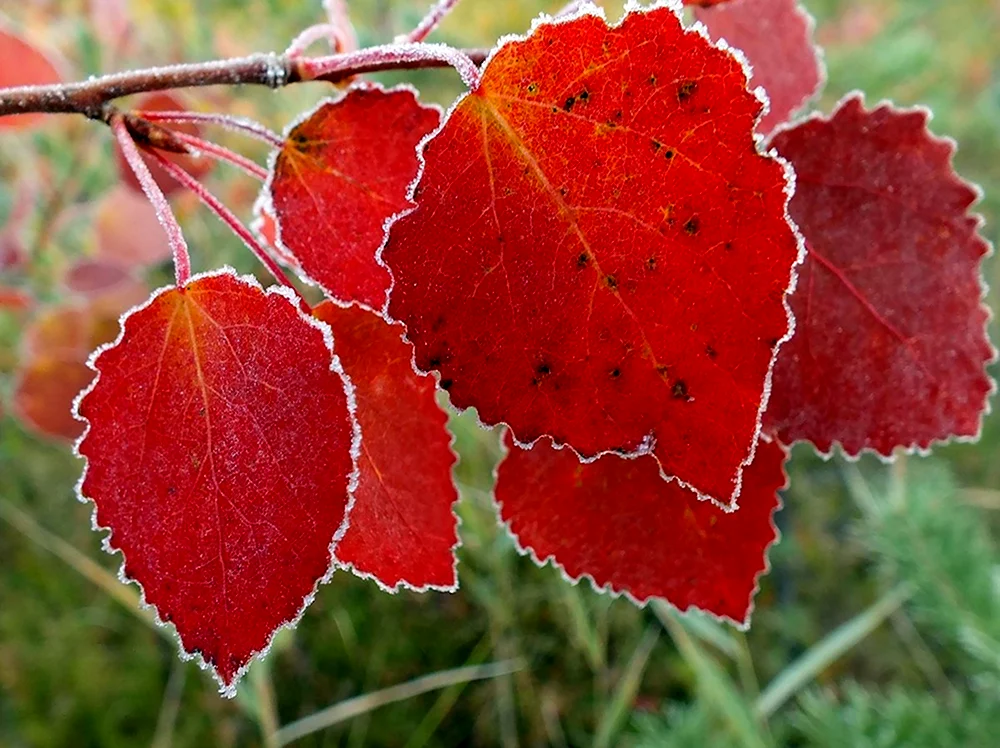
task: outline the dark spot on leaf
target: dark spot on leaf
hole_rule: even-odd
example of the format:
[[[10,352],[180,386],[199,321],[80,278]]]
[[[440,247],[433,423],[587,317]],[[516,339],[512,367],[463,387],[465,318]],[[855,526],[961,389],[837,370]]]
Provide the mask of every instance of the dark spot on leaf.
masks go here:
[[[767,339],[767,344],[769,348],[773,348],[777,346],[779,342],[779,338],[772,338],[774,337]]]
[[[657,267],[657,261],[656,257],[649,257],[646,263],[646,266],[649,271],[654,271]]]
[[[706,345],[705,351],[709,358],[714,360],[718,356],[717,352],[712,345]]]
[[[438,368],[442,363],[440,357],[431,357],[427,363],[429,368]]]
[[[564,187],[559,187],[559,192],[561,196],[566,197],[568,194],[568,188]]]
[[[726,241],[724,245],[724,249],[728,251],[728,250],[732,250],[733,246],[731,242]]]
[[[590,258],[589,254],[585,253],[581,253],[578,257],[576,261],[576,265],[578,269],[583,269],[589,264]]]
[[[590,96],[589,91],[585,90],[578,95],[579,99],[585,102],[588,101]]]
[[[654,139],[650,141],[654,151],[654,152],[658,152],[662,146],[662,144],[656,140]]]
[[[440,380],[440,387],[446,391],[450,390],[454,383],[452,379],[448,378]]]
[[[649,76],[648,81],[649,85],[654,86],[657,84],[657,78],[654,74]]]
[[[551,373],[551,369],[548,363],[543,362],[536,367],[535,374],[531,381],[532,386],[539,386],[542,380]]]
[[[537,93],[538,89],[538,85],[536,83],[532,83],[528,85],[527,89],[530,94],[534,94]]]
[[[690,398],[685,380],[677,379],[672,386],[672,395],[675,399],[679,399],[687,401],[691,399]]]
[[[172,495],[176,493],[177,490],[175,486],[169,486],[167,490],[168,495]]]
[[[672,149],[668,149],[665,153],[664,155],[667,160],[672,160],[675,154],[674,150]]]
[[[693,81],[684,81],[678,88],[677,98],[679,102],[683,102],[691,98],[691,96],[697,91],[697,82]]]
[[[613,290],[617,289],[618,285],[618,281],[614,275],[609,274],[605,276],[605,282],[608,287]]]
[[[690,235],[694,235],[697,234],[700,228],[700,223],[697,217],[692,217],[685,223],[684,228],[685,232]]]
[[[571,111],[576,102],[575,97],[571,96],[566,99],[563,107],[564,111],[569,112]]]
[[[621,376],[621,371],[620,369],[616,367],[610,372],[610,376],[613,378],[617,378]]]
[[[446,320],[443,315],[439,315],[432,324],[431,329],[432,332],[438,332],[444,327]]]

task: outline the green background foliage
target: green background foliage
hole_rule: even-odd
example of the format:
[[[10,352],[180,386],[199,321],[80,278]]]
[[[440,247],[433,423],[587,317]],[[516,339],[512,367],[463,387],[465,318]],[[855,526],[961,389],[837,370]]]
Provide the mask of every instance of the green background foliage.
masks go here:
[[[553,568],[536,569],[496,524],[489,492],[498,445],[466,416],[452,419],[462,461],[455,472],[463,490],[459,593],[385,595],[372,584],[338,572],[293,632],[281,633],[267,662],[255,665],[234,701],[219,699],[214,684],[135,608],[135,589],[113,581],[120,559],[104,554],[90,526],[90,508],[75,501],[73,489],[81,465],[66,448],[33,436],[8,415],[0,424],[0,746],[273,746],[271,731],[337,703],[427,674],[494,661],[510,662],[517,672],[427,693],[374,709],[379,698],[355,702],[359,715],[300,739],[302,746],[613,745],[670,746],[988,746],[1000,732],[1000,590],[995,542],[1000,514],[1000,418],[989,418],[979,444],[942,447],[930,458],[907,457],[888,467],[872,459],[822,462],[805,447],[795,449],[771,574],[764,581],[751,629],[745,635],[703,616],[680,616],[655,604],[644,609],[565,583]],[[984,188],[985,234],[995,243],[1000,212],[1000,6],[992,0],[806,0],[818,20],[830,81],[816,108],[825,111],[850,90],[934,110],[933,130],[958,140],[957,168]],[[300,29],[320,19],[319,0],[137,0],[130,5],[135,30],[122,52],[109,48],[81,0],[4,6],[12,25],[63,54],[74,77],[163,62],[204,59],[282,48]],[[75,205],[97,197],[116,181],[109,133],[82,119],[62,118],[35,132],[0,138],[0,226],[32,174],[40,189],[24,238],[32,259],[25,274],[2,280],[30,287],[43,301],[58,301],[57,278],[71,260],[94,249],[85,227],[55,220]],[[466,0],[440,31],[440,39],[462,46],[485,46],[504,33],[524,32],[536,12],[559,8],[552,0]],[[313,84],[286,90],[214,90],[191,96],[193,107],[251,114],[277,129],[330,90]],[[214,218],[183,202],[178,206],[198,270],[227,263],[255,272],[253,260]],[[362,43],[386,41],[416,23],[429,0],[359,0],[352,4]],[[0,397],[9,392],[24,320],[0,313]],[[208,179],[209,186],[246,217],[256,188],[221,166]],[[384,76],[384,81],[412,80],[429,99],[447,104],[460,89],[453,72]],[[169,267],[149,271],[154,285],[170,281]]]

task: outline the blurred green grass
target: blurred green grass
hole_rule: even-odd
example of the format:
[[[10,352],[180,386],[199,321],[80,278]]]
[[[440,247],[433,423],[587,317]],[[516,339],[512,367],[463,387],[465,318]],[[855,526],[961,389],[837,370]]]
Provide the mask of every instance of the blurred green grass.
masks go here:
[[[535,568],[496,525],[489,495],[496,442],[465,416],[452,420],[462,458],[456,474],[463,487],[460,593],[389,596],[342,572],[320,594],[293,634],[286,634],[235,702],[218,698],[213,682],[191,663],[179,664],[174,646],[96,585],[6,522],[0,522],[0,746],[261,745],[270,707],[283,725],[335,702],[433,672],[491,660],[523,659],[526,666],[515,674],[402,701],[303,739],[300,745],[592,745],[597,734],[610,745],[647,739],[653,745],[737,745],[742,740],[791,745],[815,745],[852,714],[876,722],[928,711],[915,695],[931,693],[952,716],[975,713],[980,737],[1000,728],[996,713],[974,709],[992,693],[951,632],[960,624],[925,615],[911,602],[834,660],[817,677],[823,693],[797,687],[795,698],[766,723],[753,715],[754,694],[837,626],[875,604],[904,567],[878,539],[879,520],[858,499],[867,484],[908,496],[925,483],[922,461],[952,474],[960,490],[942,488],[972,527],[995,539],[1000,506],[1000,418],[989,418],[979,444],[943,447],[929,460],[910,459],[891,469],[867,458],[855,469],[796,448],[778,545],[748,634],[723,632],[725,657],[696,634],[698,624],[670,622],[661,636],[655,612],[564,584],[556,570]],[[993,0],[807,0],[826,50],[830,81],[816,108],[825,112],[849,90],[934,110],[933,131],[958,140],[957,168],[984,187],[985,236],[996,243],[1000,214],[1000,9]],[[87,17],[87,2],[66,0],[5,9],[63,52],[79,77],[115,68],[279,48],[319,16],[319,2],[286,3],[281,0],[144,0],[134,3],[136,46],[124,59],[108,60]],[[73,489],[80,467],[65,448],[34,438],[9,417],[0,422],[0,497],[114,574],[120,559],[102,554],[99,536],[90,530],[90,508],[75,501]],[[0,220],[5,216],[24,169],[43,173],[40,206],[73,204],[99,195],[114,179],[109,137],[92,123],[57,122],[36,134],[0,141]],[[484,45],[504,33],[525,31],[535,12],[559,8],[561,2],[466,0],[441,31],[441,38],[460,45]],[[276,129],[325,93],[322,87],[304,86],[285,91],[204,92],[193,101],[253,114]],[[226,262],[254,272],[252,260],[211,215],[183,212],[198,270]],[[424,1],[368,0],[352,4],[363,43],[389,39],[418,20]],[[27,237],[35,259],[30,280],[42,299],[55,299],[58,272],[80,249],[72,236],[49,236],[36,224]],[[409,76],[428,98],[446,104],[460,90],[452,74],[438,71]],[[20,332],[14,319],[0,318],[0,386],[8,389]],[[209,180],[245,216],[254,195],[221,169]],[[957,745],[975,745],[943,717],[934,728]],[[170,277],[162,267],[152,273],[159,282]]]

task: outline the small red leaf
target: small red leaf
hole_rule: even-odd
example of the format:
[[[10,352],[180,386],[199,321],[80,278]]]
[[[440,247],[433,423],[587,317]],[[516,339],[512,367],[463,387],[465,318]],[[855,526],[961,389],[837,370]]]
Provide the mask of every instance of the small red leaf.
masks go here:
[[[665,599],[681,611],[693,606],[742,625],[748,622],[758,577],[767,568],[766,551],[778,536],[771,517],[781,504],[776,492],[785,486],[784,450],[775,443],[761,442],[745,473],[738,511],[729,514],[676,483],[661,480],[655,461],[649,458],[623,459],[612,454],[582,465],[570,450],[556,450],[544,439],[527,451],[514,446],[508,434],[505,441],[510,451],[498,469],[496,496],[502,518],[518,542],[540,564],[550,560],[575,581],[587,575],[598,589],[608,589],[642,603],[653,597]]]
[[[0,285],[0,310],[19,312],[27,310],[33,305],[34,301],[30,294],[22,289]]]
[[[155,209],[144,195],[120,184],[107,192],[94,205],[93,224],[96,240],[96,250],[98,258],[128,267],[144,268],[170,258],[172,250],[167,236],[159,223]]]
[[[758,153],[752,132],[762,104],[749,92],[740,62],[696,33],[684,30],[672,7],[630,12],[614,29],[594,15],[538,24],[529,38],[502,44],[484,70],[481,86],[462,100],[424,150],[425,169],[413,195],[419,206],[393,223],[383,257],[396,279],[388,308],[391,316],[406,323],[419,369],[441,371],[441,382],[459,408],[475,407],[485,424],[508,423],[521,443],[548,434],[588,457],[613,450],[631,454],[651,448],[666,473],[725,503],[738,492],[739,477],[756,443],[762,394],[777,345],[790,329],[783,301],[800,248],[785,217],[786,173],[781,163]]]
[[[112,530],[106,545],[124,554],[123,574],[142,585],[146,602],[176,628],[183,648],[211,667],[229,696],[254,653],[265,650],[276,628],[298,618],[331,566],[331,545],[345,517],[354,468],[349,386],[336,369],[324,333],[281,292],[264,291],[250,279],[220,271],[156,293],[147,305],[127,315],[120,340],[91,360],[98,377],[79,401],[78,412],[90,425],[77,450],[88,462],[79,492],[96,503],[95,525]]]
[[[177,111],[188,109],[183,100],[173,93],[161,92],[154,92],[140,96],[131,107],[138,111]],[[212,159],[189,155],[164,152],[163,155],[199,179],[208,174],[213,167]],[[150,169],[157,184],[164,193],[169,195],[181,189],[179,183],[163,170],[155,160],[144,154],[143,158]],[[124,183],[135,192],[142,195],[142,188],[117,144],[115,151],[119,173]],[[171,123],[169,129],[200,137],[200,127],[191,123]]]
[[[358,464],[359,478],[347,531],[335,550],[337,559],[362,576],[371,576],[383,587],[394,591],[402,586],[423,590],[430,588],[452,590],[457,586],[455,549],[459,544],[453,505],[458,497],[450,473],[456,458],[450,447],[450,436],[446,428],[447,418],[435,401],[435,380],[412,370],[412,348],[402,340],[402,326],[387,324],[382,317],[356,306],[343,308],[326,301],[315,309],[313,314],[331,326],[338,355],[355,388],[357,415],[363,438]]]
[[[0,88],[61,83],[62,77],[53,61],[34,45],[21,37],[0,27]],[[0,116],[0,130],[23,129],[37,125],[46,116],[42,114],[25,114]]]
[[[789,211],[805,236],[809,252],[791,300],[796,319],[795,336],[780,350],[765,425],[785,443],[807,439],[825,453],[837,442],[852,456],[867,448],[886,456],[899,446],[926,448],[938,439],[976,436],[993,384],[983,366],[995,356],[984,329],[989,313],[982,303],[980,264],[990,247],[978,232],[981,220],[968,212],[979,192],[955,174],[951,162],[954,145],[929,134],[926,110],[898,110],[885,103],[868,112],[860,96],[851,96],[827,119],[815,118],[777,134],[772,143],[794,166],[799,178]]]
[[[277,222],[273,214],[271,205],[266,188],[258,195],[258,199],[254,207],[254,219],[250,227],[260,242],[271,251],[273,256],[282,264],[298,272],[300,270],[297,259],[290,254],[278,240],[278,234]]]
[[[25,333],[12,396],[12,411],[27,428],[46,437],[66,441],[76,440],[83,431],[83,425],[73,417],[72,406],[77,395],[93,378],[93,372],[85,365],[89,355],[96,347],[114,340],[118,330],[118,316],[135,301],[134,296],[128,299],[56,306],[43,310],[32,322]]]
[[[387,91],[373,84],[355,86],[340,99],[324,102],[291,130],[273,165],[270,187],[272,209],[279,225],[279,246],[298,261],[299,268],[331,297],[346,303],[356,301],[381,310],[389,284],[388,272],[374,258],[383,241],[385,220],[409,206],[407,191],[418,171],[416,145],[440,123],[439,110],[421,105],[410,88],[400,88]]]
[[[812,41],[814,21],[797,0],[734,0],[722,6],[696,11],[696,18],[706,25],[713,40],[723,39],[744,53],[752,67],[751,84],[763,86],[771,106],[758,125],[760,133],[768,133],[801,108],[821,87],[824,75],[818,49]]]
[[[130,285],[136,278],[123,266],[113,262],[91,259],[80,259],[73,263],[67,271],[63,279],[63,285],[72,294],[87,298],[98,297],[126,285]]]

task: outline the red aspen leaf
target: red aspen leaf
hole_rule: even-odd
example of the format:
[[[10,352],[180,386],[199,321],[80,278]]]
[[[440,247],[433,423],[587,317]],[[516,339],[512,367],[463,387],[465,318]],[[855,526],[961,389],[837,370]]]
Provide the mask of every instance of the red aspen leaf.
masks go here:
[[[20,362],[15,386],[12,396],[12,412],[24,426],[36,433],[50,439],[72,442],[83,433],[83,425],[72,416],[72,404],[78,393],[92,380],[93,374],[86,366],[83,360],[69,361],[41,354]]]
[[[952,170],[953,142],[934,137],[927,129],[928,111],[899,109],[885,103],[867,111],[859,94],[844,100],[829,119],[814,118],[776,134],[771,144],[796,167],[797,189],[789,210],[806,239],[809,250],[791,301],[796,319],[795,335],[782,349],[774,372],[773,393],[764,424],[785,443],[808,439],[823,453],[838,442],[850,457],[867,448],[887,457],[898,447],[926,449],[934,442],[951,436],[976,437],[993,385],[983,366],[995,357],[985,327],[989,314],[982,302],[980,263],[991,248],[978,232],[982,220],[968,211],[980,194]]]
[[[36,46],[25,39],[0,26],[0,88],[48,84],[62,82],[62,76],[54,62]],[[24,129],[35,126],[44,120],[45,114],[0,115],[0,130],[9,130]]]
[[[75,261],[67,270],[63,278],[62,284],[71,295],[90,299],[101,298],[114,294],[128,294],[134,289],[141,296],[129,304],[123,305],[123,309],[136,305],[148,296],[148,289],[129,269],[117,263],[99,259],[82,258]]]
[[[326,301],[314,310],[314,315],[331,326],[341,364],[354,385],[358,420],[362,435],[362,448],[358,459],[359,477],[348,528],[335,551],[337,560],[362,577],[372,577],[382,587],[394,592],[400,588],[454,590],[457,586],[455,550],[459,543],[453,506],[458,497],[450,474],[456,458],[450,447],[451,437],[446,428],[447,419],[435,400],[436,387],[432,377],[414,372],[411,346],[403,341],[401,325],[388,325],[381,316],[356,306],[342,307]]]
[[[89,355],[96,347],[114,340],[118,331],[118,315],[130,305],[125,303],[117,307],[111,304],[79,303],[50,307],[42,311],[31,323],[25,332],[12,395],[12,413],[30,430],[45,437],[65,441],[76,440],[83,433],[83,424],[73,417],[73,403],[78,394],[93,378],[93,372],[85,365]]]
[[[30,294],[24,290],[19,288],[4,286],[0,285],[0,310],[18,312],[27,310],[33,306],[34,301]]]
[[[819,91],[824,79],[824,72],[818,49],[813,42],[814,21],[798,0],[734,0],[722,6],[696,11],[696,18],[706,26],[711,37],[716,40],[722,39],[743,53],[752,67],[751,85],[762,85],[768,96],[770,107],[757,126],[760,133],[769,133],[778,125],[786,121]]]
[[[90,27],[106,51],[106,57],[115,58],[129,47],[129,43],[133,35],[133,29],[128,0],[89,0],[89,15]]]
[[[171,257],[171,249],[168,238],[159,223],[155,209],[144,195],[122,185],[117,185],[99,198],[93,209],[93,224],[96,246],[96,254],[99,259],[130,267],[146,267],[165,261]]]
[[[419,142],[440,124],[440,111],[421,104],[409,87],[385,90],[374,84],[355,85],[341,98],[324,102],[288,131],[285,144],[274,159],[269,185],[272,210],[279,227],[276,246],[296,259],[301,271],[330,297],[346,303],[357,301],[377,310],[383,307],[390,280],[387,271],[374,258],[384,239],[386,220],[409,206],[406,194],[418,171],[416,148]]]
[[[651,598],[662,598],[681,610],[694,606],[742,626],[748,624],[758,578],[767,568],[766,551],[778,537],[771,515],[781,507],[777,492],[786,486],[784,449],[774,442],[761,442],[745,473],[738,511],[729,513],[675,483],[662,481],[655,461],[646,455],[632,460],[609,455],[583,465],[569,449],[555,450],[547,440],[538,441],[529,451],[516,447],[507,433],[506,442],[509,451],[498,470],[495,493],[501,516],[524,554],[529,552],[538,564],[551,561],[575,581],[586,575],[597,589],[626,595],[641,605]]]
[[[18,231],[6,230],[0,231],[0,273],[5,270],[18,268],[19,266],[23,265],[28,254],[24,243]]]
[[[184,101],[175,94],[166,92],[153,92],[139,97],[132,104],[132,109],[139,111],[179,111],[188,109]],[[214,166],[211,159],[192,155],[164,152],[163,155],[199,179],[208,174]],[[157,164],[155,160],[144,154],[143,158],[150,169],[157,184],[164,193],[169,195],[181,189],[180,185]],[[124,184],[138,194],[143,195],[142,188],[117,144],[115,152],[119,174]],[[170,123],[168,127],[173,130],[200,137],[201,128],[192,123]]]
[[[738,494],[741,471],[752,457],[766,383],[778,343],[790,332],[785,297],[801,249],[785,214],[787,178],[784,164],[758,152],[752,130],[763,105],[746,88],[745,71],[734,57],[681,25],[673,6],[630,11],[616,28],[587,13],[566,21],[537,23],[529,37],[505,42],[484,67],[481,86],[458,103],[423,149],[424,170],[413,195],[417,207],[393,222],[382,257],[395,277],[387,311],[406,324],[420,370],[437,370],[456,407],[476,407],[484,424],[507,423],[522,444],[548,434],[588,459],[609,451],[655,453],[664,474],[726,504]]]
[[[0,273],[23,266],[30,255],[24,240],[24,235],[34,211],[39,203],[39,179],[33,174],[33,178],[20,178],[12,187],[12,204],[8,213],[6,222],[0,229]]]
[[[272,251],[272,255],[281,263],[287,267],[296,271],[300,271],[296,258],[290,254],[278,240],[278,229],[266,188],[260,194],[254,206],[254,218],[250,227],[256,237],[264,246]]]
[[[77,448],[87,462],[79,494],[95,503],[95,527],[110,529],[105,546],[124,555],[122,574],[142,587],[145,603],[154,606],[161,620],[175,625],[184,656],[198,655],[230,696],[254,654],[265,651],[277,627],[296,621],[330,571],[333,544],[343,524],[353,486],[355,429],[350,385],[332,354],[327,328],[301,314],[290,294],[277,289],[262,290],[252,278],[221,271],[195,278],[183,287],[163,289],[123,319],[123,331],[114,345],[101,349],[89,362],[99,375],[78,401],[77,412],[89,425]]]

